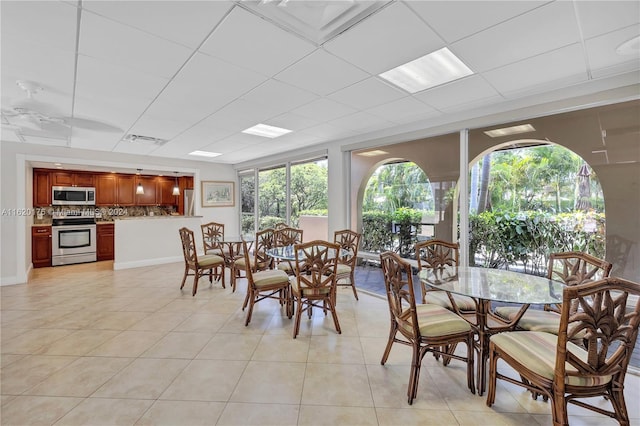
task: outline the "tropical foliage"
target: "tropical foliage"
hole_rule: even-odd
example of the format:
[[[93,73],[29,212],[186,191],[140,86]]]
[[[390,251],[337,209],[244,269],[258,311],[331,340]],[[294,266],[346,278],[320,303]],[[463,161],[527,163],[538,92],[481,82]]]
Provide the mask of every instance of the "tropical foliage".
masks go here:
[[[499,151],[486,155],[475,165],[470,177],[470,259],[482,266],[506,268],[516,265],[531,273],[544,273],[549,253],[556,251],[580,250],[604,258],[605,221],[602,193],[598,180],[581,158],[572,152],[559,146],[546,145],[530,148]],[[411,248],[418,235],[422,214],[433,214],[434,202],[427,177],[418,166],[410,162],[382,165],[369,180],[364,196],[363,223],[363,250],[376,252],[394,250],[406,256],[412,255]]]

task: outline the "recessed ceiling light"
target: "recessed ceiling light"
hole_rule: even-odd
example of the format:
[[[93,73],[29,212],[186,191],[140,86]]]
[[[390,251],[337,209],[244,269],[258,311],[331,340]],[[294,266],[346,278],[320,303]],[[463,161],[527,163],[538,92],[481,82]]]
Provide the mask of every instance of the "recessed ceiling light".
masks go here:
[[[381,150],[371,150],[373,151],[369,151],[357,153],[357,155],[368,157],[378,156],[381,155],[388,154],[388,152]]]
[[[533,132],[536,130],[532,125],[528,124],[523,124],[525,125],[520,125],[503,128],[490,130],[488,131],[484,131],[483,133],[493,138],[506,136],[524,133]]]
[[[62,166],[62,164],[60,163],[54,163],[55,166]]]
[[[216,157],[221,155],[223,154],[219,153],[204,151],[197,150],[187,154],[190,155],[196,156],[211,157]]]
[[[378,76],[409,92],[414,93],[455,80],[473,74],[473,71],[446,47],[385,72]]]
[[[292,132],[292,130],[271,126],[264,124],[258,124],[254,126],[246,129],[241,132],[243,133],[250,134],[270,138],[275,138],[283,135]]]

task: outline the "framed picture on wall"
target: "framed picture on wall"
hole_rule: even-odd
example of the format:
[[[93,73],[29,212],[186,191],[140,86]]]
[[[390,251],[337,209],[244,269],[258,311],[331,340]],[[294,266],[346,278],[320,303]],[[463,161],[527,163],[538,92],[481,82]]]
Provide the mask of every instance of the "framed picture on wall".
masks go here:
[[[234,182],[228,181],[201,181],[201,201],[202,207],[227,207],[235,205],[235,197]]]

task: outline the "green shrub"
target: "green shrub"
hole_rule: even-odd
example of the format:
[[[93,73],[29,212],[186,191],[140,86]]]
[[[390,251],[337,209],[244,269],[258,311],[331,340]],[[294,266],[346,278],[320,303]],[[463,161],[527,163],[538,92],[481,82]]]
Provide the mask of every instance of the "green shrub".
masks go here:
[[[603,214],[578,212],[554,215],[533,211],[496,211],[470,215],[470,262],[474,265],[477,261],[481,266],[495,268],[508,268],[516,264],[522,265],[525,272],[542,275],[546,273],[549,254],[554,252],[571,251],[581,251],[589,253],[597,257],[604,258],[605,241],[604,234],[605,218]]]

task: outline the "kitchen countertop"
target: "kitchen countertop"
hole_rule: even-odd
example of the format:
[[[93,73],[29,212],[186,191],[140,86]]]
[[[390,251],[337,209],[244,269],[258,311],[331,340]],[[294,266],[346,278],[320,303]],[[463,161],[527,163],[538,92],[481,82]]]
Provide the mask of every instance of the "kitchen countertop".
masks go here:
[[[137,216],[117,217],[113,219],[118,220],[130,220],[151,219],[173,219],[196,218],[202,218],[202,216],[195,216],[173,215],[158,215],[156,216]]]

